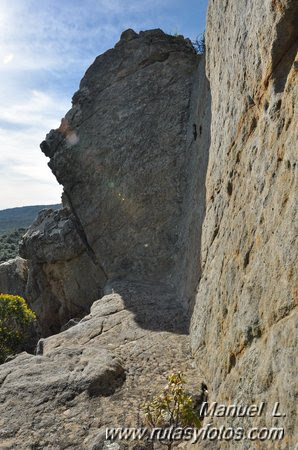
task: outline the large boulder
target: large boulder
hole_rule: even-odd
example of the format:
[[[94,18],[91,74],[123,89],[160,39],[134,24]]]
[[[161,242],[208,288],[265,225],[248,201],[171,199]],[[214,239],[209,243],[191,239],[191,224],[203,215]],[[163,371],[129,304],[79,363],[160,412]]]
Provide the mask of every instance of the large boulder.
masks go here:
[[[170,36],[157,29],[137,34],[131,30],[123,33],[121,39],[114,48],[99,56],[87,71],[81,82],[79,91],[74,95],[72,109],[67,113],[58,130],[52,130],[41,145],[41,149],[50,159],[49,165],[58,180],[64,187],[64,203],[73,211],[85,234],[87,242],[94,252],[97,262],[101,265],[109,280],[128,279],[135,281],[160,282],[175,286],[180,265],[179,252],[181,248],[180,236],[185,217],[183,203],[189,180],[188,169],[192,151],[190,147],[194,139],[191,104],[190,100],[199,59],[190,41],[180,37]]]
[[[21,257],[17,257],[1,264],[0,265],[0,293],[3,293],[25,297],[26,293],[26,289],[28,274],[28,268],[27,261]]]
[[[37,218],[24,236],[20,246],[20,254],[28,260],[28,277],[25,296],[31,307],[37,315],[41,333],[45,336],[58,332],[62,326],[72,318],[80,317],[89,312],[90,307],[95,300],[101,296],[103,287],[106,281],[105,275],[99,266],[94,261],[80,234],[75,218],[67,208],[56,211],[51,210],[44,210],[40,212]]]
[[[62,121],[58,130],[52,130],[41,145],[42,150],[50,159],[49,165],[64,189],[62,197],[64,208],[58,211],[45,210],[41,212],[24,237],[20,249],[20,255],[28,261],[28,276],[25,293],[31,307],[37,314],[42,335],[46,336],[58,332],[70,319],[82,317],[89,309],[93,301],[100,297],[105,283],[120,279],[166,285],[177,288],[177,295],[188,309],[193,297],[200,271],[200,234],[205,208],[205,191],[204,186],[210,136],[210,92],[204,69],[205,59],[197,55],[190,41],[180,36],[170,36],[158,29],[139,33],[129,30],[123,33],[115,48],[98,57],[87,71],[73,100],[73,106]]]
[[[266,401],[265,413],[260,417],[235,419],[221,418],[216,422],[221,425],[260,426],[277,426],[285,428],[285,440],[262,442],[262,448],[294,448],[295,410],[294,394],[296,377],[295,354],[297,350],[297,262],[298,258],[297,227],[297,113],[296,64],[298,4],[296,0],[270,1],[257,0],[253,2],[212,0],[209,6],[206,35],[207,55],[207,72],[210,82],[212,97],[212,131],[209,163],[206,186],[206,215],[203,228],[202,251],[203,271],[192,320],[192,347],[197,361],[207,378],[212,400],[227,403],[249,404]],[[222,443],[223,448],[252,448],[245,441],[233,442]],[[275,402],[279,402],[283,417],[275,418],[271,413]]]

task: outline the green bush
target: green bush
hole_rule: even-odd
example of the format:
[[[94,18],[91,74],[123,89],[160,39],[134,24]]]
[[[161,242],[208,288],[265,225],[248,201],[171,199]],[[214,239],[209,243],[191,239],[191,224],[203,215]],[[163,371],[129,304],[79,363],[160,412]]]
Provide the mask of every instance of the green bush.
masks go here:
[[[26,229],[22,228],[7,234],[0,234],[0,263],[3,262],[7,261],[14,258],[18,255],[19,251],[19,242],[22,238],[26,231]]]
[[[195,49],[198,54],[204,54],[206,50],[205,33],[206,32],[202,32],[196,39],[196,40],[192,42],[193,45]]]
[[[193,396],[186,392],[184,387],[185,381],[183,374],[179,372],[170,374],[167,378],[168,382],[160,395],[156,396],[149,402],[143,405],[143,409],[145,417],[145,422],[152,428],[190,427],[201,428],[201,421],[195,410],[195,400]],[[173,440],[167,440],[169,441],[159,443],[166,445],[168,449],[171,449],[173,444]]]
[[[25,339],[29,328],[36,318],[35,314],[28,306],[26,302],[22,297],[6,294],[0,294],[0,363],[4,362],[8,355],[14,354],[20,350]]]

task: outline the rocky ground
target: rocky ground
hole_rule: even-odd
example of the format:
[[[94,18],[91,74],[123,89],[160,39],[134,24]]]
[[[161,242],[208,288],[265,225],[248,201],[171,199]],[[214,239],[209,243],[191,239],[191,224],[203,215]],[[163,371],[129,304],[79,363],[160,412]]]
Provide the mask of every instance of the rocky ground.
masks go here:
[[[1,448],[6,449],[82,449],[103,448],[103,429],[107,426],[137,426],[142,421],[141,404],[161,391],[166,382],[166,376],[173,370],[183,370],[187,378],[189,391],[199,393],[202,375],[195,367],[189,351],[186,316],[180,306],[176,304],[174,295],[160,286],[154,289],[150,286],[125,283],[118,283],[106,289],[111,292],[93,304],[89,314],[80,323],[61,333],[39,341],[37,356],[23,353],[0,367],[0,428]]]

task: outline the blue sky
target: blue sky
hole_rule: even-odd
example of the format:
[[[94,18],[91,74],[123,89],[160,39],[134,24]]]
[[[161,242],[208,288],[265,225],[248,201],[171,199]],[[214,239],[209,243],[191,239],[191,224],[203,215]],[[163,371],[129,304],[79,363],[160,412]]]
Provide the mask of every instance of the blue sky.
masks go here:
[[[47,160],[38,147],[50,129],[59,126],[61,119],[70,107],[72,94],[78,89],[79,82],[87,68],[99,54],[114,46],[123,30],[131,27],[136,31],[161,27],[165,32],[182,34],[193,39],[204,30],[207,0],[62,0],[0,0],[0,197],[0,209],[24,205],[56,203],[60,201],[61,189],[47,165]]]

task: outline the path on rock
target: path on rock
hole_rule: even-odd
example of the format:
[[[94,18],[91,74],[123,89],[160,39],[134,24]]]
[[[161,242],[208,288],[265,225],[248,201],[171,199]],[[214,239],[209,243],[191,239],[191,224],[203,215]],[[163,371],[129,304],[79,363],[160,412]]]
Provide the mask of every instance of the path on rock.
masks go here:
[[[141,404],[151,396],[160,392],[164,386],[166,375],[173,370],[181,370],[185,373],[188,383],[187,388],[194,392],[199,389],[201,380],[194,366],[189,350],[188,325],[186,316],[180,305],[176,304],[174,293],[162,286],[157,286],[123,283],[118,282],[109,287],[109,293],[93,304],[90,313],[78,324],[62,333],[52,336],[41,341],[37,357],[23,353],[8,363],[0,367],[0,379],[1,389],[0,400],[1,448],[12,449],[46,448],[51,449],[91,449],[101,428],[107,426],[137,426]],[[18,411],[26,411],[26,414],[16,414],[16,403],[18,403]],[[30,392],[30,396],[24,394]]]

